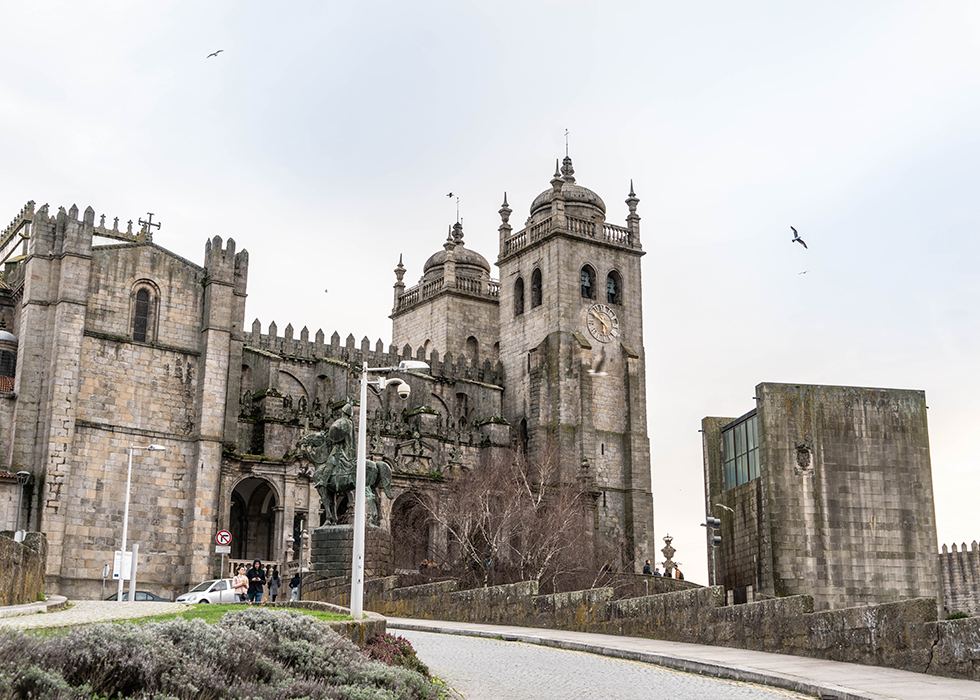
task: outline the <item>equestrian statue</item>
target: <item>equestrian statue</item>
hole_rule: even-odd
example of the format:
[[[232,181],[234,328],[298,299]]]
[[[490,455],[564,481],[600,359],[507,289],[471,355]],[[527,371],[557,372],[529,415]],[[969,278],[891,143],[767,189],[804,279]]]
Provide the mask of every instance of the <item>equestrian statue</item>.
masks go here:
[[[334,421],[327,430],[309,434],[300,439],[299,446],[314,464],[313,481],[325,509],[327,525],[337,525],[337,496],[356,490],[356,454],[352,405],[349,400],[343,407],[341,417]],[[375,527],[380,524],[379,489],[383,490],[389,499],[394,498],[391,491],[392,475],[391,468],[387,462],[366,460],[365,496],[368,508],[368,522]]]

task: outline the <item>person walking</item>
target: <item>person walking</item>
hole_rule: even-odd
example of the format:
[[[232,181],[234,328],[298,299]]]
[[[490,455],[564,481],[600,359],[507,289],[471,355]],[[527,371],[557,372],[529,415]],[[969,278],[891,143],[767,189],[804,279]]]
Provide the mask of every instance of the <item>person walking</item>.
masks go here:
[[[244,564],[240,564],[237,568],[236,574],[232,580],[232,586],[234,593],[236,603],[245,602],[249,584],[246,574],[246,568]]]
[[[247,571],[248,584],[248,599],[249,603],[255,602],[260,603],[262,599],[263,589],[266,579],[265,574],[261,567],[261,560],[257,558],[253,561],[253,567]]]
[[[269,592],[272,602],[276,601],[280,589],[281,581],[277,567],[274,567],[269,582]]]
[[[300,589],[301,579],[300,574],[296,573],[289,583],[289,587],[291,588],[291,594],[290,601],[297,601]]]

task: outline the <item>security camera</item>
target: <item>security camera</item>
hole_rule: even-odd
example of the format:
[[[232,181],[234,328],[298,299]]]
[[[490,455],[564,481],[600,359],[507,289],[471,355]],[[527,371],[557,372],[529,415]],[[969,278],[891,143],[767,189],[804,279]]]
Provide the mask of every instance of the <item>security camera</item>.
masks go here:
[[[411,391],[410,385],[404,382],[400,382],[396,389],[398,395],[401,399],[406,400],[409,398]]]

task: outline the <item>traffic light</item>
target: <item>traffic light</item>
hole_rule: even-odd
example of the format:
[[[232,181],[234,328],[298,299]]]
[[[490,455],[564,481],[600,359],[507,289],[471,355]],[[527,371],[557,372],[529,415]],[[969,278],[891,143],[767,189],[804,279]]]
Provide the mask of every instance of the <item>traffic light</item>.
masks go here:
[[[712,530],[711,539],[711,545],[714,547],[720,547],[723,539],[719,533],[721,526],[721,519],[708,516],[705,523],[702,523],[701,525]]]

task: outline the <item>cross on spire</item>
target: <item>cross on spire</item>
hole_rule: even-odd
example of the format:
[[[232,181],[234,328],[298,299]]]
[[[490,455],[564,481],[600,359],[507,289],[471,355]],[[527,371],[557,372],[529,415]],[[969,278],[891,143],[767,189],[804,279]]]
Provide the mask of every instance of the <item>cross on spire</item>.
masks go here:
[[[566,157],[570,156],[569,155],[569,142],[568,138],[569,134],[569,130],[566,128],[565,132],[566,150]]]

